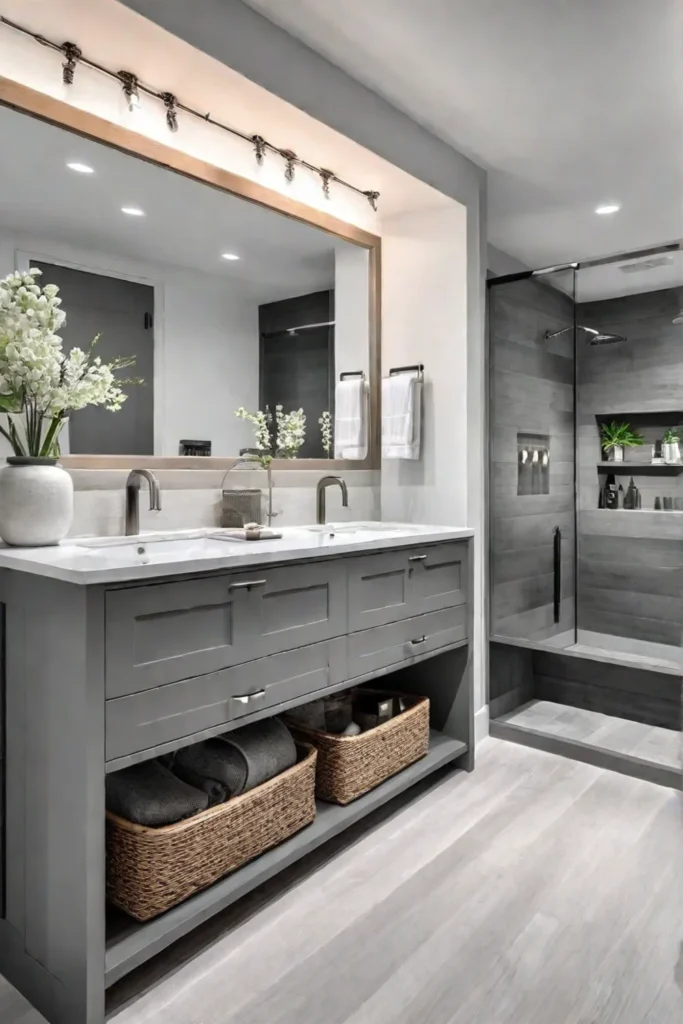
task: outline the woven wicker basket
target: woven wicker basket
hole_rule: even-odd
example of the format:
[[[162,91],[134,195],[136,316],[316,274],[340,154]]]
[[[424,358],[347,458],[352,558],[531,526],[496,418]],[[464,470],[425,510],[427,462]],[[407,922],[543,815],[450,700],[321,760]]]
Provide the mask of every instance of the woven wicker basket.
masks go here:
[[[107,812],[107,896],[112,903],[140,921],[150,920],[225,876],[313,822],[315,815],[315,772],[317,753],[312,746],[299,744],[299,763],[272,780],[244,794],[183,821],[158,829],[133,824]]]
[[[413,701],[413,706],[384,724],[357,736],[347,737],[314,730],[289,722],[288,726],[299,742],[308,742],[317,748],[316,795],[323,800],[342,805],[346,805],[377,786],[390,777],[426,755],[429,747],[429,698],[380,691],[382,696],[403,697]]]

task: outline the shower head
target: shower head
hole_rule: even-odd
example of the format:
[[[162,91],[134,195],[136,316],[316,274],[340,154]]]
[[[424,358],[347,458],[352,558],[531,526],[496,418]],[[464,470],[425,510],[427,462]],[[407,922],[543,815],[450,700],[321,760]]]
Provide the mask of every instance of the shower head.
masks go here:
[[[627,338],[618,334],[604,333],[591,328],[583,327],[579,329],[583,329],[589,336],[586,343],[591,346],[608,345],[627,341]]]
[[[676,325],[683,325],[683,308],[677,316],[673,318],[672,323]]]
[[[604,333],[592,328],[586,327],[578,324],[576,329],[586,332],[589,336],[587,342],[590,346],[613,344],[626,341],[626,337],[616,334]],[[546,331],[544,339],[549,340],[574,330],[574,327],[568,327],[555,332]],[[683,324],[683,313],[681,321]]]

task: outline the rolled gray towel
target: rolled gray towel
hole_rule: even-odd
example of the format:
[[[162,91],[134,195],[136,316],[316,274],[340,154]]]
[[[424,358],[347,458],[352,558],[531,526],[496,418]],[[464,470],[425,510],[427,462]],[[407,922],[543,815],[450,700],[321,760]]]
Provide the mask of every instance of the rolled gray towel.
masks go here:
[[[215,806],[227,801],[230,795],[228,788],[223,782],[201,775],[189,768],[174,762],[172,768],[175,775],[190,785],[206,793],[209,799],[209,807]]]
[[[250,790],[273,778],[294,765],[297,760],[296,746],[292,737],[285,725],[277,718],[269,718],[251,724],[218,737],[186,747],[176,752],[173,770],[182,777],[187,769],[199,777],[206,777],[220,782],[233,797]]]
[[[209,807],[209,797],[206,793],[184,782],[158,761],[152,760],[106,775],[106,807],[108,811],[131,822],[148,827],[161,827],[192,816]]]

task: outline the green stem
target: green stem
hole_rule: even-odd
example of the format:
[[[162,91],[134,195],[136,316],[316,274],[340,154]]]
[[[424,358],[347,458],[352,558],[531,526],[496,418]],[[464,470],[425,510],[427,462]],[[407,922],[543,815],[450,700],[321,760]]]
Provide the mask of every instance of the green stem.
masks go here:
[[[9,432],[0,424],[0,435],[4,436],[11,446],[15,455],[23,456],[25,453],[22,446],[18,442],[18,438],[15,440],[12,436],[11,432]],[[13,430],[13,426],[10,422],[10,429]],[[14,431],[14,432],[16,436],[16,431]]]
[[[40,457],[51,457],[53,445],[60,430],[63,424],[63,418],[55,415],[52,419],[44,440],[40,453]]]

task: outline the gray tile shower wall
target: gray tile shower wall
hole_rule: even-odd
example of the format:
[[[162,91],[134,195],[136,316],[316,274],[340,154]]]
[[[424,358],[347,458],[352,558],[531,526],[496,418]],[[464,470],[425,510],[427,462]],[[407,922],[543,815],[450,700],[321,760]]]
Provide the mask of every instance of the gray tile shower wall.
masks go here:
[[[546,341],[545,334],[573,326],[574,308],[571,297],[539,280],[530,279],[491,287],[489,294],[491,334],[490,344],[491,460],[490,490],[492,563],[492,632],[497,635],[542,640],[574,628],[574,385],[573,332]],[[549,437],[549,493],[518,494],[518,437],[521,433]],[[558,525],[563,533],[561,622],[553,622],[553,530]]]
[[[602,459],[597,416],[631,422],[651,442],[662,436],[665,427],[683,424],[683,327],[672,323],[683,303],[683,290],[674,288],[577,305],[577,322],[599,330],[622,335],[628,340],[614,345],[588,346],[580,333],[577,341],[579,522],[578,627],[584,630],[679,646],[683,627],[683,512],[654,512],[655,496],[670,496],[683,506],[683,473],[632,470],[642,498],[642,512],[598,510],[599,476],[596,464]],[[648,461],[652,455],[649,447],[626,452],[628,461]],[[619,479],[626,489],[631,475],[620,474]]]

